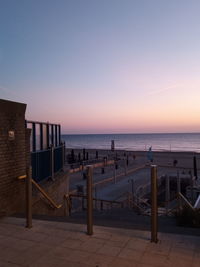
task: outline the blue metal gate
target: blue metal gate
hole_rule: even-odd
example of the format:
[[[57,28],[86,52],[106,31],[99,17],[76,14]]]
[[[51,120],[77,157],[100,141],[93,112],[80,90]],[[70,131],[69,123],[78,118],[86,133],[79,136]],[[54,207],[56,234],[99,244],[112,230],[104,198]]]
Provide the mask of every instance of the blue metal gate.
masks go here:
[[[39,182],[45,179],[52,177],[57,172],[63,169],[64,150],[63,148],[64,144],[61,143],[61,129],[60,125],[38,122],[30,121],[26,121],[26,127],[32,129],[31,136],[31,157],[32,173],[32,177],[35,181]]]

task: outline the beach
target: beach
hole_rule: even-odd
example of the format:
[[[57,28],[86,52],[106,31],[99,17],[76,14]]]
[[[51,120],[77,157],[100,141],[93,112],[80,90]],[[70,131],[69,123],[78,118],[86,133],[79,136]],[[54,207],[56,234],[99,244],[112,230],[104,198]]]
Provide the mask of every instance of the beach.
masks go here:
[[[176,168],[189,169],[193,170],[193,159],[195,155],[197,163],[197,168],[200,169],[200,153],[192,152],[179,152],[161,151],[163,152],[157,151],[152,151],[153,159],[152,163],[158,165],[162,165],[166,166],[171,167],[173,166],[174,160],[177,160]],[[105,156],[109,159],[113,159],[117,156],[121,159],[128,157],[130,161],[134,161],[133,157],[135,156],[135,162],[136,164],[149,162],[148,157],[148,151],[138,151],[116,150],[114,151],[102,149],[85,149],[85,153],[88,153],[89,160],[96,159],[96,151],[98,151],[98,157],[102,160]],[[80,153],[82,158],[81,158],[83,161],[83,149],[73,149],[74,153],[78,160],[78,154]],[[66,155],[70,154],[72,150],[72,148],[66,148]]]
[[[88,156],[88,160],[80,160],[82,161],[69,165],[70,170],[82,164],[85,166],[94,164],[96,162],[104,162],[105,158],[109,160],[115,160],[109,164],[103,166],[103,174],[102,171],[102,167],[93,168],[93,181],[95,189],[94,196],[97,198],[107,200],[123,200],[127,197],[127,193],[129,194],[135,193],[142,187],[149,186],[151,177],[150,168],[152,164],[157,166],[157,172],[158,178],[163,177],[167,175],[171,177],[176,177],[179,172],[180,179],[192,179],[194,175],[194,155],[196,158],[197,173],[200,177],[200,154],[188,152],[153,152],[152,154],[153,162],[149,161],[148,156],[148,152],[140,151],[133,151],[117,150],[113,151],[107,150],[86,149],[84,153]],[[76,191],[77,187],[81,185],[85,188],[86,182],[83,178],[83,171],[78,171],[70,174],[70,191]],[[83,159],[83,150],[75,149],[74,152],[74,156],[77,160],[79,155]],[[70,155],[72,151],[71,149],[66,149],[66,155]],[[96,159],[96,151],[98,151],[98,159]],[[131,185],[131,180],[133,180],[134,185]],[[196,182],[199,184],[199,178]],[[116,170],[116,164],[118,165]]]

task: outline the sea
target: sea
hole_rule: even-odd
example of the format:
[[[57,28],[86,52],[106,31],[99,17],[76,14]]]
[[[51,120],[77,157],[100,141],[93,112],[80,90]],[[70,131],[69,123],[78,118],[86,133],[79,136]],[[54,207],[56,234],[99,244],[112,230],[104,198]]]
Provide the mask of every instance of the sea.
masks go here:
[[[200,152],[200,133],[149,133],[151,134],[146,133],[144,134],[76,134],[70,135],[66,134],[61,136],[63,142],[65,140],[66,148],[75,149],[111,149],[111,140],[114,140],[115,145],[115,149],[133,151],[146,151],[150,148],[155,151],[183,151]]]

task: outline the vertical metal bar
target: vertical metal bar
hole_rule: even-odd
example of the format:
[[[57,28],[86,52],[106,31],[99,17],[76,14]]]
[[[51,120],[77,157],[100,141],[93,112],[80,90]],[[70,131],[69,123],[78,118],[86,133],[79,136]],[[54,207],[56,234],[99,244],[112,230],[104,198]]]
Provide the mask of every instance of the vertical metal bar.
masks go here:
[[[32,123],[32,151],[35,152],[36,150],[36,128],[35,123]]]
[[[55,147],[59,146],[58,145],[58,136],[57,125],[55,125]]]
[[[31,168],[29,167],[27,167],[26,172],[26,226],[27,228],[31,228],[32,226],[32,189],[31,172]]]
[[[57,145],[61,145],[61,127],[62,126],[58,125],[58,140],[59,144]]]
[[[53,181],[54,179],[54,147],[52,144],[51,149],[51,168],[50,166],[51,170],[51,177]]]
[[[93,171],[92,166],[88,166],[86,167],[87,183],[87,233],[88,235],[92,235],[93,233],[93,198],[92,193],[93,175]]]
[[[62,147],[62,169],[64,169],[65,159],[65,142],[63,142]]]
[[[157,243],[158,241],[157,235],[158,229],[158,215],[157,198],[157,166],[155,165],[151,165],[151,242]]]
[[[52,123],[51,128],[51,145],[54,145],[54,125]]]
[[[43,125],[44,124],[40,123],[40,150],[43,150]]]
[[[47,141],[47,150],[49,147],[49,124],[47,123],[46,127],[47,131],[46,138],[47,138],[46,143]]]
[[[199,178],[197,176],[197,167],[196,160],[196,156],[194,156],[193,159],[193,166],[195,179]]]

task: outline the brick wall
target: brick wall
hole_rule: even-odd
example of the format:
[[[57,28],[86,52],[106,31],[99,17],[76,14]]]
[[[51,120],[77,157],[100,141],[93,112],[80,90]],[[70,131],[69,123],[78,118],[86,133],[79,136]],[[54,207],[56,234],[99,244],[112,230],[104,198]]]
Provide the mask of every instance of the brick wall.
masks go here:
[[[25,180],[18,180],[17,178],[22,175],[26,174],[26,170],[27,166],[30,166],[30,138],[31,130],[25,128],[25,118],[26,104],[23,104],[0,99],[0,215],[3,214],[10,215],[16,213],[20,213],[25,214],[25,206],[26,202],[25,195]],[[67,179],[67,174],[61,172],[55,177],[56,181],[46,181],[41,186],[57,204],[62,204],[64,195],[68,192]],[[33,184],[33,214],[62,215],[64,214],[64,206],[58,210],[52,208],[49,204],[35,188]],[[9,131],[14,132],[14,137],[9,135]]]
[[[30,140],[29,133],[25,128],[25,115],[26,105],[19,103],[3,100],[0,99],[0,212],[6,212],[6,214],[11,214],[19,210],[24,208],[24,183],[19,182],[17,179],[18,176],[25,174],[27,157],[26,156],[26,148],[29,144],[26,145],[26,140]],[[14,131],[14,136],[13,138],[12,133],[9,137],[9,131]]]
[[[52,207],[47,200],[47,199],[42,196],[37,189],[36,189],[33,184],[33,203],[32,208],[33,214],[41,215],[58,216],[65,216],[66,214],[66,205],[65,207],[66,202],[63,196],[69,192],[68,181],[69,177],[68,173],[60,172],[55,176],[55,181],[50,180],[46,181],[39,185],[45,190],[45,191],[54,201],[57,205],[62,205],[62,207],[58,209]]]

